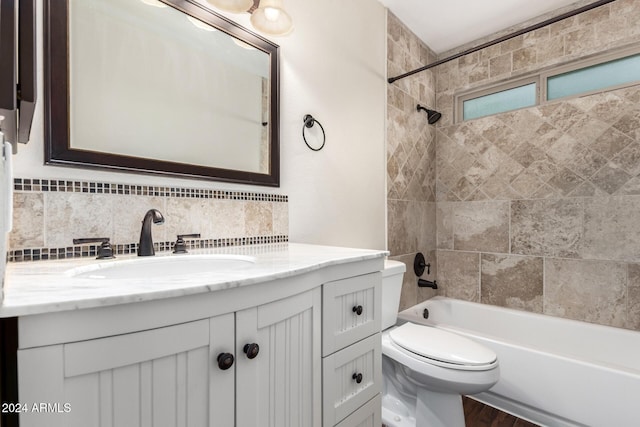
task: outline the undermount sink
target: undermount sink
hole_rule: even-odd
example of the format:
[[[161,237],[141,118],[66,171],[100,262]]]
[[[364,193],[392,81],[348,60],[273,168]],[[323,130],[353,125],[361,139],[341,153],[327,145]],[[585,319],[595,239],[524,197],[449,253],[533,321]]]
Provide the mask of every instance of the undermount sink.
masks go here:
[[[143,257],[132,259],[101,262],[93,265],[78,267],[67,271],[68,276],[79,278],[102,279],[151,279],[169,277],[185,277],[196,274],[206,274],[230,272],[249,267],[255,263],[255,258],[247,256],[220,254],[209,254],[205,255],[190,255]]]

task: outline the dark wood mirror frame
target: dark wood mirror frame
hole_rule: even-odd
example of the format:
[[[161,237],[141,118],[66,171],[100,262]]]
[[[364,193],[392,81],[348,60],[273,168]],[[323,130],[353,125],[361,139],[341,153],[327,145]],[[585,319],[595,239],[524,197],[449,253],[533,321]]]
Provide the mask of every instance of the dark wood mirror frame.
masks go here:
[[[225,169],[105,153],[71,148],[69,126],[70,115],[69,94],[68,0],[44,0],[44,60],[45,164],[71,167],[96,168],[133,172],[158,174],[218,181],[279,187],[279,47],[271,42],[254,33],[190,0],[161,0],[166,4],[184,13],[200,20],[270,55],[269,158],[269,172],[265,174],[237,170]]]

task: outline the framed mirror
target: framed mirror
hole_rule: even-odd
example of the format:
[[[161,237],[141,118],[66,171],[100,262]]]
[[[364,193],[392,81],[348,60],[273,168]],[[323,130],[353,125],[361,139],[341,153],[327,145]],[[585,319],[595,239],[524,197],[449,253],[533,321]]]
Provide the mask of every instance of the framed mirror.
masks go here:
[[[217,14],[194,0],[45,0],[45,43],[44,56],[45,78],[45,163],[55,165],[105,168],[132,172],[155,173],[186,177],[279,187],[278,46]]]

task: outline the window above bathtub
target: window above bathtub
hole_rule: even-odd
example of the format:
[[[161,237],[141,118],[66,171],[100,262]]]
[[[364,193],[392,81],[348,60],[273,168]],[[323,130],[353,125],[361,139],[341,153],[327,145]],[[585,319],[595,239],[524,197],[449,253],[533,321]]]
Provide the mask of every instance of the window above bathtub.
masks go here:
[[[640,82],[640,52],[629,56],[620,57],[604,62],[587,61],[583,64],[563,68],[562,72],[557,71],[545,77],[546,85],[546,97],[548,101],[607,90],[626,86]]]
[[[469,120],[486,116],[537,105],[538,101],[538,95],[539,79],[536,77],[526,79],[518,80],[480,91],[476,91],[460,98],[461,111],[463,120]]]
[[[542,104],[560,99],[568,99],[629,86],[640,84],[640,45],[614,51],[598,54],[591,57],[548,69],[532,74],[478,89],[473,89],[456,94],[456,122],[465,121]]]

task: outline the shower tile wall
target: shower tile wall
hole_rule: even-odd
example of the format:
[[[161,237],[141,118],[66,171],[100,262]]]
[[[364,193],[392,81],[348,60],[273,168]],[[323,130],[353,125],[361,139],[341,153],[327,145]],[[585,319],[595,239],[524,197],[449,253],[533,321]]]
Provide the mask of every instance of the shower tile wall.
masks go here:
[[[288,196],[250,192],[222,191],[193,188],[179,188],[144,186],[76,181],[43,180],[17,178],[14,184],[14,227],[9,236],[9,261],[22,261],[89,256],[96,246],[73,246],[73,238],[109,237],[119,253],[131,253],[136,251],[142,218],[148,209],[155,208],[161,211],[165,218],[164,224],[152,227],[156,250],[170,250],[178,234],[200,233],[202,238],[189,241],[193,247],[208,247],[283,242],[288,240]]]
[[[437,134],[437,217],[438,279],[443,295],[608,325],[640,330],[640,151],[640,85],[497,115],[453,125],[453,96],[455,92],[528,73],[551,65],[640,42],[640,0],[617,0],[612,3],[437,67],[437,109],[443,112]]]
[[[424,274],[425,279],[434,280],[436,263],[435,256],[436,236],[435,229],[435,128],[428,125],[426,113],[416,111],[417,103],[435,109],[435,80],[433,72],[427,71],[387,86],[387,208],[388,246],[392,258],[407,263],[407,272],[401,298],[401,310],[436,294],[432,289],[418,289],[413,271],[413,259],[416,252],[421,251],[432,266],[430,275]],[[387,14],[388,76],[395,76],[435,60],[435,54],[427,47],[390,12]]]

